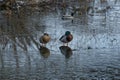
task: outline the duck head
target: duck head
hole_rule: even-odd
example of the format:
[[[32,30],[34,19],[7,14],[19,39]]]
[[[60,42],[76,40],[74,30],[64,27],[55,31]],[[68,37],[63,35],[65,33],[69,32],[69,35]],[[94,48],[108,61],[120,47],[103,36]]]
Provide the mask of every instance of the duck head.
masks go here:
[[[70,31],[66,31],[65,34],[67,36],[71,34],[71,32]]]
[[[49,36],[49,34],[48,33],[44,33],[44,35]]]

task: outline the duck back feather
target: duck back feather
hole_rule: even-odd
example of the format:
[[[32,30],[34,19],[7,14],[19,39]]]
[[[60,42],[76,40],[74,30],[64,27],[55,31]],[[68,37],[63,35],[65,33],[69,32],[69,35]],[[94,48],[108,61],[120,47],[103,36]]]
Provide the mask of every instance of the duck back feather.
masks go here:
[[[43,35],[42,37],[41,35],[40,42],[40,43],[44,43],[45,44],[49,42],[50,41],[50,37],[47,35]]]

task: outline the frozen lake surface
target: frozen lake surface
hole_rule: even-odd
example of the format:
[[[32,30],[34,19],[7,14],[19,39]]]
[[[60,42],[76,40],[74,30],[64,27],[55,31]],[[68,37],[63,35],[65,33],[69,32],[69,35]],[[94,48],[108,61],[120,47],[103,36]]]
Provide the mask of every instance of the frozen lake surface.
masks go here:
[[[46,56],[42,56],[39,52],[31,52],[29,53],[29,57],[26,59],[22,52],[19,55],[18,59],[11,56],[7,56],[10,57],[10,58],[3,62],[6,64],[6,67],[0,69],[0,78],[3,80],[119,80],[120,78],[120,61],[119,63],[120,57],[119,59],[120,53],[119,55],[120,50],[119,49],[115,50],[101,49],[103,50],[84,50],[72,51],[72,54],[68,54],[69,57],[65,58],[65,56],[61,53],[60,49],[59,51],[50,51],[50,56],[49,54],[45,54],[47,55],[47,59]],[[18,65],[15,67],[16,63]],[[30,56],[30,60],[29,58]]]
[[[120,26],[119,28],[120,22],[120,5],[116,4],[113,8],[109,10],[105,13],[94,13],[93,16],[89,15],[78,15],[76,14],[74,19],[73,20],[62,20],[61,17],[61,11],[58,9],[54,11],[46,12],[38,12],[26,13],[27,15],[28,16],[22,15],[19,19],[16,15],[9,20],[7,20],[5,16],[2,15],[2,11],[0,14],[0,69],[0,80],[120,80]],[[68,47],[62,46],[63,45],[59,40],[59,38],[63,35],[65,31],[70,31],[73,35],[74,39],[70,42]],[[45,48],[39,50],[40,46],[39,38],[45,32],[49,33],[51,37],[51,41],[47,44]]]

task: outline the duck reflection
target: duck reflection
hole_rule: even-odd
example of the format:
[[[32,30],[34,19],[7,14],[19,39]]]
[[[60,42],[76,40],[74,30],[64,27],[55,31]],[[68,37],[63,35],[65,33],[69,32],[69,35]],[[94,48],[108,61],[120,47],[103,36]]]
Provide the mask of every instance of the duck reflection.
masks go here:
[[[61,52],[65,57],[66,58],[70,58],[71,57],[73,53],[72,54],[72,49],[70,47],[66,46],[60,46],[59,48]]]
[[[40,45],[40,50],[39,48],[41,56],[45,57],[43,58],[48,58],[50,55],[50,51],[47,47],[41,46]]]

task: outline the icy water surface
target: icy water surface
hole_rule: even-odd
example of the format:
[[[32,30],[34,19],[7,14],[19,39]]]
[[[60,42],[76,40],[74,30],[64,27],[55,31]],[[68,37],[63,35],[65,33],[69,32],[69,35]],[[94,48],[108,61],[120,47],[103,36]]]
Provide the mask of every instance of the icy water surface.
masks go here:
[[[34,10],[30,12],[26,10],[25,11],[25,15],[24,13],[20,15],[13,14],[9,19],[5,16],[3,16],[3,12],[0,13],[0,80],[120,80],[120,61],[119,55],[120,49],[119,51],[120,45],[120,27],[119,29],[120,21],[120,14],[119,10],[120,10],[119,4],[117,4],[105,13],[97,13],[93,13],[90,15],[78,15],[76,12],[75,18],[72,20],[62,20],[61,17],[61,10],[57,9],[53,9],[53,11],[36,12],[36,10],[34,13]],[[68,47],[64,46],[61,45],[63,45],[59,40],[59,39],[64,33],[64,32],[68,30],[72,32],[74,38],[72,42],[70,42]],[[40,49],[40,44],[39,39],[41,35],[45,32],[49,33],[51,37],[51,41],[45,46],[47,47],[41,47]],[[69,9],[68,12],[69,14]]]
[[[66,57],[59,51],[57,52],[53,51],[49,51],[51,52],[49,56],[47,56],[47,58],[44,56],[40,55],[40,53],[38,52],[29,53],[30,55],[31,60],[24,59],[22,55],[21,57],[19,54],[19,60],[16,59],[16,62],[21,66],[13,66],[13,65],[17,64],[12,62],[14,62],[14,59],[13,58],[5,61],[6,67],[0,69],[0,78],[3,80],[119,80],[120,78],[120,64],[119,59],[120,61],[119,55],[120,57],[119,50],[105,50],[101,49],[103,50],[93,50],[81,51],[83,50],[76,51],[72,51],[72,55],[71,53],[67,55],[68,57],[64,58]],[[34,56],[37,55],[39,56]]]

